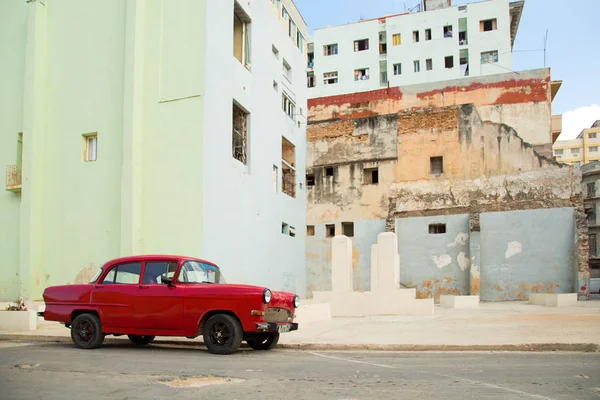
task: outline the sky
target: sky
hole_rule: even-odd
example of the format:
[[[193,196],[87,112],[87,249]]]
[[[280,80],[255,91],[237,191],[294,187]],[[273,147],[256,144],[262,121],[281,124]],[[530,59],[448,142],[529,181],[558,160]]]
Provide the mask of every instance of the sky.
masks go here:
[[[544,67],[544,52],[539,50],[544,49],[544,37],[548,29],[548,36],[546,56],[546,66],[551,68],[551,79],[564,81],[552,105],[552,114],[563,114],[563,132],[559,139],[563,140],[576,137],[584,128],[589,128],[594,121],[600,119],[600,31],[596,26],[600,12],[600,0],[526,0],[513,50],[513,70],[518,71]],[[311,34],[314,29],[329,25],[339,25],[363,19],[373,18],[388,14],[404,12],[420,2],[418,0],[294,0],[307,23]],[[473,0],[452,0],[453,6],[476,2]]]

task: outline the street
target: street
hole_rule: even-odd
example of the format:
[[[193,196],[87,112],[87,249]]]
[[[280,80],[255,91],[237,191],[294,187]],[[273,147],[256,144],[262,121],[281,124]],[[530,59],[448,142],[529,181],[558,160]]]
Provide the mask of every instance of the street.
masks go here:
[[[230,356],[213,356],[202,347],[154,345],[146,348],[137,348],[128,344],[106,344],[100,349],[88,351],[77,349],[68,344],[13,342],[2,341],[0,345],[0,378],[2,382],[1,399],[68,399],[75,398],[98,399],[162,399],[171,397],[179,399],[257,399],[261,398],[320,399],[368,399],[375,398],[464,399],[587,399],[600,398],[600,353],[441,353],[343,352],[278,350],[267,352],[244,350]]]

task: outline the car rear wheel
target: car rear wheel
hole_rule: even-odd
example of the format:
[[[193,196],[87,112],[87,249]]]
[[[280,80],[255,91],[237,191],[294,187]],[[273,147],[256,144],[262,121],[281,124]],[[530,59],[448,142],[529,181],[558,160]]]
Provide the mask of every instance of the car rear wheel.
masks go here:
[[[76,316],[71,325],[71,338],[76,346],[83,349],[94,349],[100,347],[103,341],[105,336],[102,331],[100,320],[96,315],[87,313]]]
[[[256,333],[249,336],[246,341],[251,348],[255,350],[271,350],[277,345],[280,335],[279,333],[275,332],[271,333]]]
[[[240,347],[243,337],[243,331],[241,325],[237,319],[227,314],[218,314],[209,318],[203,325],[203,340],[209,352],[215,354],[228,354],[235,353]]]
[[[150,344],[154,341],[155,337],[156,336],[138,335],[128,335],[129,340],[133,343],[137,345],[146,345]]]

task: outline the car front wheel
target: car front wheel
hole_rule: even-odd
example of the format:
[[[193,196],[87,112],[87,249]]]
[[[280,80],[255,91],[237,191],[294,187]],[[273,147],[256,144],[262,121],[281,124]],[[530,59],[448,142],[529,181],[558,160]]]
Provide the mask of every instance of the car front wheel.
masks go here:
[[[215,354],[228,354],[235,353],[240,347],[243,337],[243,331],[241,325],[237,319],[227,314],[218,314],[209,318],[203,325],[203,340],[209,352]]]
[[[133,343],[137,345],[147,345],[153,342],[155,338],[155,336],[140,335],[128,335],[129,340]]]
[[[277,344],[279,339],[280,334],[276,332],[272,333],[257,333],[253,334],[247,338],[247,342],[250,347],[255,350],[270,350],[274,348]]]
[[[71,325],[71,338],[76,346],[83,349],[94,349],[100,347],[103,341],[105,336],[102,331],[100,320],[95,314],[86,313],[78,316],[74,319]]]

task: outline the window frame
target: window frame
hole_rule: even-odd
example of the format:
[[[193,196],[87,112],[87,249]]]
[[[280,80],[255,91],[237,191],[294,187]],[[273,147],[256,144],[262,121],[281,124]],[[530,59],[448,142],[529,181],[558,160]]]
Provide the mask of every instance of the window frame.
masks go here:
[[[101,277],[99,281],[98,285],[139,285],[142,277],[142,267],[143,261],[133,261],[131,262],[124,262],[114,265],[107,269],[107,270]],[[118,268],[127,265],[139,265],[139,270],[137,282],[133,283],[124,283],[116,282],[117,277],[119,272]],[[114,271],[113,282],[105,282],[109,274]]]

